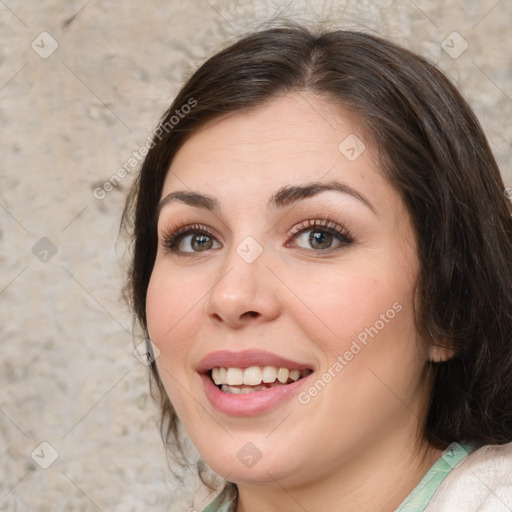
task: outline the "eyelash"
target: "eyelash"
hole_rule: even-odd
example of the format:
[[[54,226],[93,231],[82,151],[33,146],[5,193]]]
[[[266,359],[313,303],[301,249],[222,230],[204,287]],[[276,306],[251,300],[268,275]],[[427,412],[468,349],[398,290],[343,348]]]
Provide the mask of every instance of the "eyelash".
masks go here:
[[[309,218],[294,226],[290,231],[290,236],[293,241],[303,233],[314,228],[322,228],[318,230],[328,233],[337,238],[342,246],[347,246],[353,243],[354,240],[349,231],[333,221],[326,219],[311,219]],[[215,239],[213,232],[206,226],[199,224],[192,224],[170,229],[163,234],[161,243],[163,247],[177,254],[182,254],[177,248],[182,238],[188,235],[204,235]],[[337,249],[338,248],[323,250],[308,249],[311,251],[327,253]],[[289,247],[289,242],[285,245]]]
[[[207,227],[203,225],[197,224],[192,225],[187,225],[177,228],[166,231],[162,236],[162,246],[174,252],[179,252],[176,248],[179,243],[184,236],[192,234],[198,234],[207,236],[215,238],[211,230]]]
[[[337,238],[343,246],[352,244],[354,240],[348,230],[340,225],[328,219],[312,219],[308,218],[293,227],[290,233],[292,238],[295,239],[302,234],[313,228],[319,228],[318,231],[322,231],[330,234]],[[320,252],[329,252],[329,250],[325,251],[317,250]]]

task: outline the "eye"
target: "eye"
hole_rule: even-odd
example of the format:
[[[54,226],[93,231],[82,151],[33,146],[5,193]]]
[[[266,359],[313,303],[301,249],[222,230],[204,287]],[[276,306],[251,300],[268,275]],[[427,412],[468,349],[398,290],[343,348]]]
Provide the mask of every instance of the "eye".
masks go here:
[[[178,253],[190,253],[202,252],[222,247],[207,227],[196,225],[194,226],[186,226],[170,232],[163,235],[162,240],[162,245],[173,252]]]
[[[309,244],[310,248],[317,249],[328,249],[332,247],[333,241],[335,241],[333,234],[322,230],[315,229],[307,231],[299,235],[296,239],[303,248],[305,244]]]
[[[347,232],[342,227],[330,220],[313,220],[309,219],[292,228],[292,239],[294,244],[303,249],[307,249],[317,251],[323,251],[327,252],[342,247],[352,244],[353,240]]]

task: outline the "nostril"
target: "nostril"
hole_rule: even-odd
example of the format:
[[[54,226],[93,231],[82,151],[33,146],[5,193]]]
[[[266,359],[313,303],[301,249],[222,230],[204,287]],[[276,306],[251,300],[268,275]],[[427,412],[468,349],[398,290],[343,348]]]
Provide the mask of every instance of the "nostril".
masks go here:
[[[250,319],[251,318],[257,318],[261,316],[261,314],[256,311],[247,311],[244,313],[239,317],[234,317],[237,319],[234,321],[238,322]],[[221,315],[217,313],[212,313],[211,317],[214,321],[219,323],[223,323],[226,321],[230,322],[230,321],[229,317],[224,317]]]

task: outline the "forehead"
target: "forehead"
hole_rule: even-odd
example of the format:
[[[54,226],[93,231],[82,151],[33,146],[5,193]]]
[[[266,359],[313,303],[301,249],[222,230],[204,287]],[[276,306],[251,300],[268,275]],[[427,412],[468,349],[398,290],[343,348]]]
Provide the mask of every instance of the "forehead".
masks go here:
[[[302,92],[287,95],[250,110],[236,112],[211,122],[188,139],[175,155],[164,185],[163,196],[174,190],[188,188],[205,192],[217,191],[220,195],[237,187],[246,198],[264,191],[269,195],[279,188],[290,184],[320,182],[337,180],[362,191],[377,188],[389,187],[378,169],[376,155],[354,117],[344,113],[331,101]]]

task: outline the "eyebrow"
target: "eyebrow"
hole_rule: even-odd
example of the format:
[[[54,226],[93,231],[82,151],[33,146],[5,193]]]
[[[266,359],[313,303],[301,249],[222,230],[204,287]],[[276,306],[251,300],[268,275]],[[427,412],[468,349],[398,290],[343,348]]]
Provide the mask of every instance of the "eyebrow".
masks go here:
[[[158,203],[157,210],[157,215],[159,215],[160,211],[166,206],[174,202],[180,202],[192,206],[203,208],[212,211],[220,211],[220,206],[219,202],[216,198],[200,193],[188,191],[176,191],[169,194]]]
[[[281,188],[272,195],[267,204],[271,208],[281,208],[295,203],[301,200],[312,197],[326,191],[335,191],[349,195],[357,199],[375,213],[375,209],[368,199],[362,194],[348,185],[335,181],[323,183],[314,182],[302,185],[289,185]],[[211,211],[220,211],[220,203],[216,198],[205,194],[189,191],[176,191],[170,193],[161,200],[157,207],[157,217],[163,208],[175,202],[180,202],[188,205],[205,209]]]
[[[288,186],[283,187],[273,194],[268,203],[268,207],[284,207],[304,199],[312,197],[326,191],[334,191],[350,195],[358,200],[375,213],[377,212],[374,207],[368,199],[362,194],[348,185],[335,181],[323,183],[313,182],[308,184]]]

